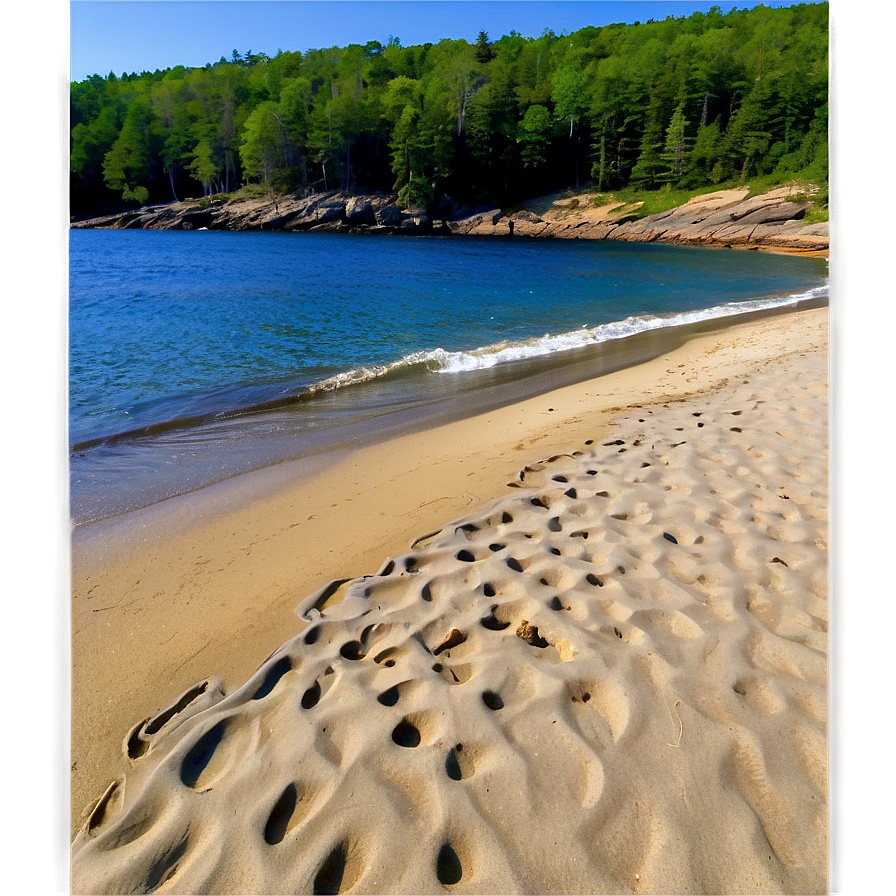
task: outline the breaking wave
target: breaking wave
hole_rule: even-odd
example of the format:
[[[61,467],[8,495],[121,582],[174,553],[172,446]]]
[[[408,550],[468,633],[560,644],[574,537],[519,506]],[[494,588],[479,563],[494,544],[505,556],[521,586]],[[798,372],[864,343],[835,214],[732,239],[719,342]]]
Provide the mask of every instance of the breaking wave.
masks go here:
[[[829,288],[825,285],[795,294],[718,305],[703,309],[660,315],[636,315],[617,321],[557,334],[546,334],[517,341],[505,340],[486,346],[464,351],[450,351],[440,348],[414,352],[388,364],[364,366],[331,376],[307,387],[306,394],[311,395],[361,384],[390,375],[395,375],[423,368],[431,373],[458,374],[491,368],[501,364],[548,356],[557,353],[613,341],[651,330],[674,327],[760,311],[787,307],[827,296]]]

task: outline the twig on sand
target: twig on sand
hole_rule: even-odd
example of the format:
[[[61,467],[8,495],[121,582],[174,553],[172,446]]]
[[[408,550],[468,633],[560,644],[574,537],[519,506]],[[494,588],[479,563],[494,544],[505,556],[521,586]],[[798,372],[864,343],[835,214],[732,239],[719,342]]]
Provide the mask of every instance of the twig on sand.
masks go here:
[[[681,705],[682,700],[677,700],[674,705],[674,708],[678,717],[679,727],[679,733],[677,742],[675,744],[667,742],[667,746],[679,748],[683,732],[683,724],[680,715],[676,709]],[[666,703],[670,716],[672,720],[672,712]],[[674,725],[674,718],[673,723]]]

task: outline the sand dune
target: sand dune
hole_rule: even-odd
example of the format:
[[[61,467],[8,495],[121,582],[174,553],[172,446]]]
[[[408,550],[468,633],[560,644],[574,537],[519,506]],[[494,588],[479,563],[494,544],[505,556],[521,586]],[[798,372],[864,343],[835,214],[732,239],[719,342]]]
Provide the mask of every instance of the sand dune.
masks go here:
[[[571,446],[570,453],[530,459],[501,499],[418,539],[373,575],[333,582],[302,601],[297,611],[310,625],[268,658],[242,687],[226,695],[221,679],[205,679],[124,737],[123,773],[101,798],[73,842],[73,892],[332,893],[826,893],[827,887],[827,357],[822,346],[766,361],[718,389],[684,399],[631,407],[614,421],[611,437]]]

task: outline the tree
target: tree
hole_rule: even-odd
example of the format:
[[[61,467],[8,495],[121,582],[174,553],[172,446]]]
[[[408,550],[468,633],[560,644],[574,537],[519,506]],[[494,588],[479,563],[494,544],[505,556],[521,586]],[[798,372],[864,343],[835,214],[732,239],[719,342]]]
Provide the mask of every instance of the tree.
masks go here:
[[[148,100],[141,96],[131,103],[121,131],[112,147],[106,155],[103,164],[103,172],[105,181],[112,190],[121,191],[122,199],[143,204],[148,200],[149,192],[145,182],[151,178],[152,149],[148,144],[149,126],[152,119],[152,114]]]
[[[354,44],[342,49],[333,48],[325,53],[318,51],[314,56],[312,70],[315,76],[311,81],[313,97],[309,119],[307,141],[310,158],[320,166],[324,190],[338,185],[343,189],[352,189],[361,181],[369,178],[369,170],[375,163],[376,148],[383,133],[379,109],[379,92],[372,90],[366,77],[379,55],[375,47]]]
[[[520,124],[520,134],[516,141],[522,146],[521,155],[523,163],[526,168],[536,167],[546,162],[546,152],[551,140],[552,123],[549,110],[543,105],[535,104],[528,108]]]
[[[278,105],[269,100],[255,108],[245,123],[243,139],[240,151],[243,169],[248,177],[257,178],[265,185],[273,199],[279,183],[279,179],[285,164],[284,146],[285,136],[283,125],[277,114]]]
[[[462,136],[465,129],[468,106],[471,98],[486,83],[487,78],[481,65],[476,58],[476,49],[465,41],[444,39],[435,46],[429,56],[430,70],[429,81],[443,93],[455,117],[457,136]]]
[[[192,152],[189,169],[194,178],[202,184],[205,197],[214,193],[214,185],[220,170],[210,139],[204,138],[197,143]]]
[[[103,156],[110,150],[118,136],[119,132],[116,110],[112,107],[103,110],[89,123],[80,122],[73,127],[71,135],[70,170],[76,174],[83,174],[101,149]]]
[[[658,115],[654,113],[650,115],[641,140],[641,151],[637,161],[631,172],[630,181],[634,187],[649,189],[655,187],[660,177],[663,165],[661,150],[663,143],[663,131]]]
[[[182,77],[167,77],[151,87],[151,103],[162,140],[161,159],[162,165],[168,175],[171,192],[174,201],[178,201],[175,183],[177,175],[189,158],[191,143],[190,122],[183,99],[184,83]]]
[[[758,85],[731,118],[727,132],[724,146],[728,164],[732,173],[737,172],[741,181],[756,173],[763,156],[770,148],[773,136],[770,130],[770,113],[769,92],[764,85]]]
[[[687,177],[687,185],[694,186],[704,183],[719,183],[728,177],[723,148],[723,139],[718,120],[699,128],[691,151],[688,158]]]
[[[285,140],[285,164],[289,170],[288,179],[291,186],[307,187],[309,174],[308,169],[308,143],[309,111],[311,100],[311,84],[305,77],[298,77],[290,80],[284,84],[275,116],[283,128]]]
[[[588,113],[588,73],[583,65],[584,57],[581,52],[571,51],[567,55],[561,68],[555,73],[551,97],[553,101],[557,118],[569,122],[569,143],[571,160],[574,176],[575,186],[579,187],[579,151],[580,135],[577,126]]]
[[[518,135],[520,115],[516,92],[515,68],[511,60],[497,53],[489,67],[489,78],[468,102],[466,140],[470,158],[470,168],[468,174],[468,188],[471,195],[482,195],[484,199],[506,200],[510,193],[511,181],[519,159]]]
[[[432,133],[431,124],[424,115],[424,100],[421,83],[417,80],[400,76],[389,82],[383,97],[383,113],[392,125],[390,144],[392,152],[392,171],[395,177],[393,189],[397,191],[399,204],[405,207],[429,207],[435,199],[435,178],[443,172],[439,171],[438,132]]]
[[[668,175],[670,179],[677,181],[681,179],[685,172],[685,135],[687,124],[684,114],[684,103],[680,102],[673,115],[666,133],[665,151],[662,158],[668,167]]]
[[[495,58],[496,52],[489,41],[488,34],[482,29],[477,36],[475,55],[476,61],[481,65],[485,65]]]
[[[594,146],[596,157],[591,173],[600,190],[626,185],[629,173],[637,158],[635,150],[641,143],[643,93],[634,76],[627,48],[623,46],[618,54],[609,56],[596,62],[592,86],[591,107],[589,113],[593,122],[596,139]]]

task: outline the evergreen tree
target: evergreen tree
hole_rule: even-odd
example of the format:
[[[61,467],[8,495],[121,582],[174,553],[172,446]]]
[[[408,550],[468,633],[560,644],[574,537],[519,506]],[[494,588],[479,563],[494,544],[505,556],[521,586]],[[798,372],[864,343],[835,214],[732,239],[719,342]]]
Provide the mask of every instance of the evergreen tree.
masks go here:
[[[667,177],[674,181],[680,181],[685,172],[685,163],[686,141],[685,134],[687,127],[687,122],[684,115],[684,105],[682,101],[673,115],[666,133],[665,151],[663,155],[663,160],[668,167]]]

